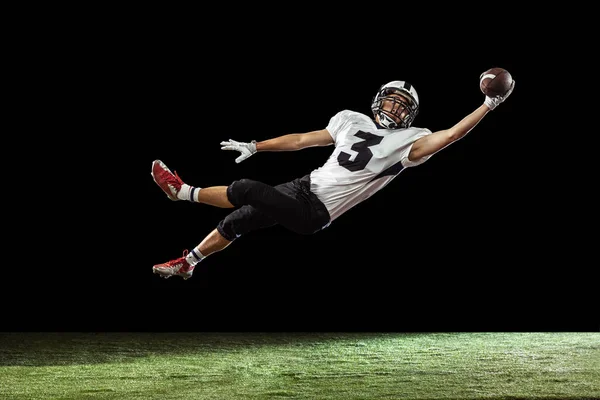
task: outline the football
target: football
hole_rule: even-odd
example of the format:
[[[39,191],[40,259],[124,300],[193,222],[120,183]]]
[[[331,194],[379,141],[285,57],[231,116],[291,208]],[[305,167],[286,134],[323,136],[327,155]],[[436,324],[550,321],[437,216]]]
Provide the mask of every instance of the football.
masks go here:
[[[506,94],[510,88],[513,80],[511,74],[506,69],[498,67],[494,67],[487,70],[480,75],[480,89],[486,96],[491,97],[502,96]]]

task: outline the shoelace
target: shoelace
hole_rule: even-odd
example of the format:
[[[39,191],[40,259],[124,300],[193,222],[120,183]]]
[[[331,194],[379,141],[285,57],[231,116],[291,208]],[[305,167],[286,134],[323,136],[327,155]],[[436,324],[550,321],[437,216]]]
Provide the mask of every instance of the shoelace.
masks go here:
[[[183,255],[182,257],[168,262],[167,264],[170,268],[171,267],[179,263],[188,255],[189,251],[187,249],[183,251]]]
[[[177,173],[177,171],[174,171],[174,175],[178,180],[179,182],[183,184],[183,180],[181,179]]]

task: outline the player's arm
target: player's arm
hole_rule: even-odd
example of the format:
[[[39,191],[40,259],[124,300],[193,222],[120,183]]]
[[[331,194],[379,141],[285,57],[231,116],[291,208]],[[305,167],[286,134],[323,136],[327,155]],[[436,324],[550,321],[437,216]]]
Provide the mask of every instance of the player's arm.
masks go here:
[[[253,141],[249,143],[239,142],[232,140],[221,142],[221,150],[232,150],[239,151],[241,154],[235,161],[239,163],[257,152],[295,151],[310,147],[331,145],[335,142],[329,132],[325,129],[304,133],[288,134],[273,138],[261,141]]]
[[[507,99],[514,89],[515,81],[513,80],[512,84],[507,93],[501,96],[491,97],[486,96],[483,104],[466,116],[455,125],[449,129],[438,131],[417,140],[412,147],[408,157],[411,162],[433,154],[463,137],[473,129],[485,116],[489,111],[493,110]]]
[[[418,139],[413,145],[409,154],[408,159],[412,161],[431,155],[463,137],[473,129],[485,116],[491,110],[484,104],[483,104],[465,117],[451,128],[437,131],[431,134]]]
[[[289,134],[258,142],[256,142],[256,152],[277,151],[294,151],[304,149],[310,147],[330,145],[334,143],[333,138],[326,129],[304,133],[296,134]]]

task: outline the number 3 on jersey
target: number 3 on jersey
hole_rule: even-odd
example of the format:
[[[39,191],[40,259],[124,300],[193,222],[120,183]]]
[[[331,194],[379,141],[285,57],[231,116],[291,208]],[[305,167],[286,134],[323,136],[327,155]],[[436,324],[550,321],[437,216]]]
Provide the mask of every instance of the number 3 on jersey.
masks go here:
[[[384,137],[375,135],[371,133],[359,131],[354,135],[364,140],[351,145],[351,150],[358,152],[354,161],[349,161],[351,155],[341,151],[337,158],[339,165],[353,172],[361,170],[365,168],[367,164],[373,156],[372,151],[368,148],[379,144]]]

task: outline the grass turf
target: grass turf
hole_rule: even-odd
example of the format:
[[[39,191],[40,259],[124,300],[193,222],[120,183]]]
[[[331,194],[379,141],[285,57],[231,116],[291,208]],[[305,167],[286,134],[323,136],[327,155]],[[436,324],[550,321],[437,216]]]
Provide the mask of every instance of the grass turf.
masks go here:
[[[501,333],[221,333],[135,333],[115,332],[95,333],[55,332],[16,333],[0,333],[0,399],[27,399],[217,399],[221,400],[244,399],[369,399],[600,399],[600,333],[563,332]]]

